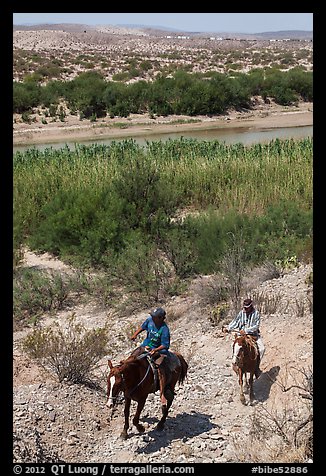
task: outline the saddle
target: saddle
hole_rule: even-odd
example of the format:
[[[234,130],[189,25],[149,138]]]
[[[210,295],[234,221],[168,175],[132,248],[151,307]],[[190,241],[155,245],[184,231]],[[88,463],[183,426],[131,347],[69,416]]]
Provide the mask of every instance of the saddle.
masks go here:
[[[153,393],[159,389],[159,382],[158,369],[160,365],[164,366],[164,370],[166,375],[166,382],[168,386],[170,374],[175,371],[179,364],[179,360],[177,356],[169,350],[167,354],[161,354],[154,360],[152,356],[151,356],[145,351],[135,358],[140,359],[146,358],[153,372],[154,380],[153,389],[154,387]]]
[[[158,365],[154,360],[148,353],[147,350],[136,357],[138,360],[141,359],[146,358],[146,359],[150,366],[153,373],[154,380],[153,389],[153,394],[159,388],[158,381],[159,383],[158,372]]]

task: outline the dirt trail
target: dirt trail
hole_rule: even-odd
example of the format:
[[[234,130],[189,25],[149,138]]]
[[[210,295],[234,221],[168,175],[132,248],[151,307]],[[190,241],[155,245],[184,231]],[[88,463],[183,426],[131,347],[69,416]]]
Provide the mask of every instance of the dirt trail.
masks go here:
[[[289,386],[298,375],[291,367],[298,369],[312,367],[312,314],[307,302],[308,283],[306,278],[313,268],[309,265],[302,265],[280,278],[266,281],[257,286],[256,291],[278,297],[277,312],[273,314],[262,314],[261,332],[267,350],[261,364],[263,373],[253,385],[256,399],[254,406],[245,406],[240,403],[238,382],[231,366],[231,336],[222,336],[219,328],[212,325],[198,295],[198,281],[193,283],[186,295],[175,297],[166,306],[172,337],[171,350],[179,350],[190,364],[186,383],[179,386],[163,432],[158,432],[155,428],[161,413],[158,393],[150,395],[141,416],[141,420],[145,427],[145,433],[140,434],[131,426],[129,439],[124,441],[119,438],[123,423],[123,408],[122,404],[111,416],[105,404],[105,377],[107,359],[111,358],[116,363],[132,349],[126,346],[118,352],[114,351],[102,360],[103,390],[96,390],[80,386],[60,383],[42,373],[38,367],[20,353],[19,341],[29,330],[15,334],[14,373],[14,427],[16,435],[22,440],[15,444],[34,446],[37,432],[40,436],[42,444],[55,462],[60,458],[66,462],[143,462],[167,463],[228,462],[248,461],[248,446],[245,442],[252,432],[255,415],[264,411],[293,412],[298,411],[298,393],[294,391],[283,393],[282,385]],[[90,304],[85,304],[66,311],[62,311],[46,321],[56,320],[61,323],[72,311],[88,327],[102,326],[110,318],[106,309],[99,309]],[[25,265],[67,271],[66,266],[48,256],[27,253]],[[142,322],[149,310],[145,308],[142,312],[121,318],[112,322],[113,335],[121,335],[121,330]],[[268,462],[268,458],[284,458],[284,455],[268,454],[265,440],[251,448],[251,461]],[[303,316],[299,317],[299,302],[305,304]],[[180,318],[169,321],[169,313]],[[131,415],[136,411],[132,403]],[[304,403],[300,411],[304,414]]]

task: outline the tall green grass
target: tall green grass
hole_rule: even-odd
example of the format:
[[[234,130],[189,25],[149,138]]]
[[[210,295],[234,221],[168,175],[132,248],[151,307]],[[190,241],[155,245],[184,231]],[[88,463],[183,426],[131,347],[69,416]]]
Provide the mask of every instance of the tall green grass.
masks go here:
[[[312,186],[313,172],[312,166],[313,142],[311,138],[296,140],[273,140],[269,143],[246,146],[241,144],[227,145],[218,141],[203,141],[182,138],[175,140],[147,142],[146,146],[140,146],[133,140],[114,141],[109,145],[76,146],[73,150],[67,146],[58,150],[50,148],[41,151],[32,148],[22,153],[17,151],[13,158],[14,184],[14,233],[17,247],[29,237],[35,237],[49,228],[60,228],[60,233],[53,233],[52,240],[57,240],[57,252],[61,248],[60,241],[70,235],[74,244],[74,253],[78,253],[82,236],[84,248],[90,241],[90,229],[93,238],[97,229],[101,230],[96,238],[96,247],[89,254],[106,252],[113,243],[118,250],[123,241],[122,237],[131,229],[142,229],[146,234],[159,235],[159,230],[167,226],[167,218],[178,215],[180,209],[204,211],[211,207],[220,218],[231,212],[237,215],[264,216],[269,208],[284,203],[294,203],[301,212],[309,212],[312,208],[313,190]]]
[[[206,142],[193,139],[178,139],[165,142],[155,141],[147,143],[147,147],[138,145],[132,140],[114,142],[110,145],[77,146],[75,151],[67,146],[61,150],[46,149],[42,151],[31,149],[23,153],[17,152],[14,156],[14,180],[15,202],[20,208],[32,210],[31,217],[39,214],[40,208],[60,190],[80,190],[91,189],[93,194],[99,194],[101,190],[110,186],[114,177],[122,176],[130,169],[136,158],[146,164],[154,164],[165,187],[173,187],[179,203],[185,206],[193,206],[200,209],[210,204],[225,210],[233,207],[240,212],[248,211],[248,205],[253,213],[262,212],[270,204],[280,199],[289,200],[299,200],[302,206],[309,208],[312,204],[312,139],[294,140],[274,140],[264,145],[260,144],[248,146],[240,144],[226,145],[217,141]]]

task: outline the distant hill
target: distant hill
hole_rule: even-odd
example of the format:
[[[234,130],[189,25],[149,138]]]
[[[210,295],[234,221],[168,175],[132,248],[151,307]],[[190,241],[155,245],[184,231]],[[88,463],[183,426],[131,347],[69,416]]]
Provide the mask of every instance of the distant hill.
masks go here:
[[[155,25],[127,24],[120,24],[118,25],[100,25],[110,27],[114,29],[120,28],[134,30],[146,30],[147,33],[157,34],[160,32],[170,32],[176,34],[186,34],[189,36],[215,36],[223,38],[254,39],[262,39],[266,40],[273,39],[301,39],[313,40],[313,31],[295,30],[276,31],[255,33],[249,34],[250,33],[232,32],[190,32],[184,30]],[[78,32],[88,30],[98,30],[99,25],[74,24],[70,23],[64,23],[56,24],[48,23],[46,24],[37,24],[13,25],[13,30],[23,30],[27,31],[44,30],[63,30],[67,32]]]
[[[96,27],[92,25],[79,24],[63,23],[56,24],[56,23],[48,23],[44,24],[37,24],[13,25],[13,32],[18,30],[23,31],[27,31],[50,30],[63,30],[69,32],[78,32],[83,31],[87,29],[92,30],[96,29]]]
[[[115,26],[118,26],[126,28],[146,29],[151,29],[164,31],[177,32],[184,32],[184,30],[174,28],[170,27],[167,27],[159,25],[153,25],[133,24],[119,24]]]
[[[295,30],[286,30],[284,31],[268,32],[256,33],[255,36],[266,39],[287,39],[285,38],[294,39],[313,39],[313,31]]]

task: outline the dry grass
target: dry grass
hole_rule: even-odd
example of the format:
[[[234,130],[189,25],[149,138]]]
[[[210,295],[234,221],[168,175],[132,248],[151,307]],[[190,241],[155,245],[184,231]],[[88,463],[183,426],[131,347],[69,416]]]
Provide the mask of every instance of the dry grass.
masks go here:
[[[267,463],[303,463],[313,458],[313,450],[312,446],[313,438],[313,409],[312,405],[313,391],[313,374],[311,369],[296,369],[292,368],[277,383],[278,392],[274,392],[274,401],[269,402],[268,405],[259,403],[256,407],[251,419],[251,426],[248,436],[236,435],[232,436],[233,453],[237,461],[258,463],[263,461]]]

